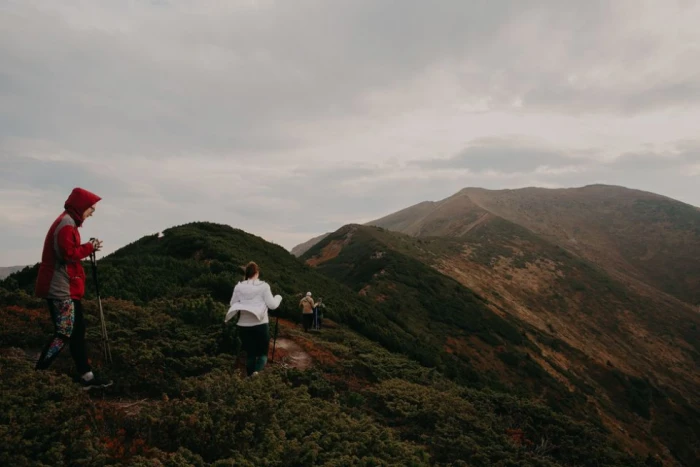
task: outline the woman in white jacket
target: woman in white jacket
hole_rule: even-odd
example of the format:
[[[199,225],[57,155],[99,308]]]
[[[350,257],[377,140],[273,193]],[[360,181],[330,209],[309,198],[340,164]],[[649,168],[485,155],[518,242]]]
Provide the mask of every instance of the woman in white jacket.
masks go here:
[[[248,377],[262,370],[266,366],[269,344],[269,324],[268,309],[277,309],[283,299],[280,295],[272,296],[270,285],[259,279],[259,266],[252,261],[245,268],[245,280],[238,283],[234,289],[229,310],[225,318],[225,323],[240,313],[239,319],[237,323],[239,333],[242,343],[242,349],[247,353],[246,367]]]

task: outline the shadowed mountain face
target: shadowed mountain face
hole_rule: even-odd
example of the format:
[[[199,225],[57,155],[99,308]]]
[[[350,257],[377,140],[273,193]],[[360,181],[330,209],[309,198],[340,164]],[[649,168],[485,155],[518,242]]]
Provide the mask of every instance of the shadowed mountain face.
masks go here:
[[[445,200],[421,203],[371,223],[383,227],[346,226],[312,247],[302,258],[315,269],[344,283],[393,311],[395,322],[421,330],[414,334],[440,335],[445,343],[444,351],[477,365],[488,353],[462,334],[463,322],[448,330],[438,328],[446,315],[460,315],[438,307],[426,314],[423,300],[440,305],[449,303],[444,290],[431,285],[434,272],[461,284],[524,336],[523,342],[505,344],[509,351],[526,353],[554,379],[583,394],[603,415],[606,425],[632,445],[641,441],[663,445],[685,462],[698,459],[699,424],[689,421],[700,414],[692,408],[700,406],[700,315],[696,307],[700,270],[698,209],[657,195],[616,187],[595,186],[569,190],[528,189],[496,192],[468,188]],[[487,368],[501,373],[503,381],[518,381],[488,358]],[[394,262],[401,266],[378,267],[384,261]]]

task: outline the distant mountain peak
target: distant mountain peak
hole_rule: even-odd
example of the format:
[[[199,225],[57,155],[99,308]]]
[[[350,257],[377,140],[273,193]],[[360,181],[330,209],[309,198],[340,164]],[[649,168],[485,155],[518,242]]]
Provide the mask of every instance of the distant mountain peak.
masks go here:
[[[26,267],[28,266],[10,266],[8,267],[0,267],[0,280],[1,280],[16,272],[20,271]]]
[[[316,244],[326,238],[331,232],[328,232],[315,237],[314,237],[307,241],[297,245],[290,250],[290,251],[294,256],[298,257],[302,256],[302,255]]]

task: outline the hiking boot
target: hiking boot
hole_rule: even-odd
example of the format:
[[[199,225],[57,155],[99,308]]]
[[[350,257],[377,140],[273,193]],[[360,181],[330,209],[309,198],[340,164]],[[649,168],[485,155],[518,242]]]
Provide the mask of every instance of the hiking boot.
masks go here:
[[[80,382],[82,389],[87,391],[96,388],[105,388],[111,386],[114,382],[97,376],[92,377],[88,382],[81,378]]]

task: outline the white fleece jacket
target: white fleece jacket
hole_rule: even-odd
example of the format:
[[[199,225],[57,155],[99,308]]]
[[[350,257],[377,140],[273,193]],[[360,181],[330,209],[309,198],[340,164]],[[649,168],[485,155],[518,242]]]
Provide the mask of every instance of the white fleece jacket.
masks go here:
[[[268,313],[268,309],[277,309],[283,298],[279,295],[273,296],[269,285],[265,282],[256,279],[239,282],[234,288],[229,309],[225,318],[226,323],[240,312],[240,317],[237,324],[239,326],[249,327],[269,322]]]

